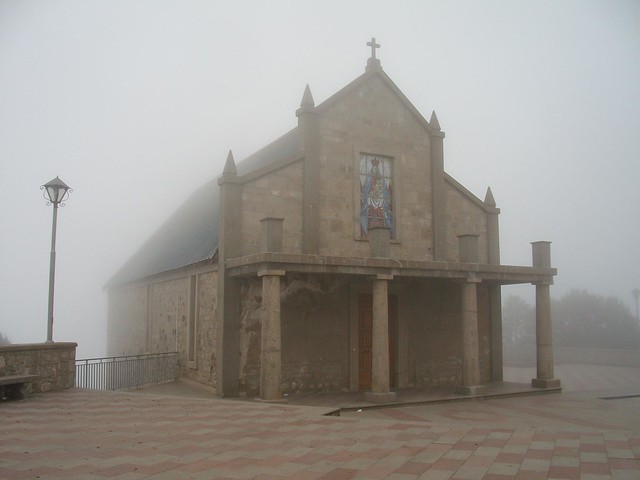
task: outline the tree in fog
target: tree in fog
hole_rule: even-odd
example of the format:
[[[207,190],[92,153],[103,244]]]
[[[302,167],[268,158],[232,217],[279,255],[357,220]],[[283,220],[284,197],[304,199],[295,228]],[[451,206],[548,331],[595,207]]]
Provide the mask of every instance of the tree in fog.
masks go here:
[[[4,333],[0,332],[0,345],[7,345],[11,344],[11,342],[10,340]]]
[[[535,312],[533,307],[520,297],[515,295],[509,295],[504,301],[502,313],[503,315],[503,341],[505,345],[516,345],[524,343],[531,343],[535,344]]]
[[[623,349],[638,348],[638,343],[640,331],[636,320],[628,308],[620,299],[611,296],[607,297],[590,293],[585,290],[573,290],[561,298],[552,302],[552,308],[554,332],[554,343],[560,346],[606,348],[619,348]]]
[[[573,290],[559,299],[552,299],[553,339],[555,346],[593,348],[632,349],[640,347],[640,327],[636,319],[629,309],[620,299],[611,296],[607,297],[590,293],[585,290]],[[519,360],[530,357],[534,351],[530,348],[535,346],[535,308],[519,297],[510,294],[503,303],[503,342],[506,355]]]

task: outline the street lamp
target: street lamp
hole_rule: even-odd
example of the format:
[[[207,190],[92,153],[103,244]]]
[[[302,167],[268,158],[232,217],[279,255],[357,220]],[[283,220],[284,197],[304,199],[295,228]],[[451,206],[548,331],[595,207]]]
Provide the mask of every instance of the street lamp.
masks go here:
[[[47,343],[52,343],[53,321],[54,290],[55,272],[55,248],[56,240],[57,212],[58,206],[64,206],[64,202],[67,198],[72,189],[67,185],[58,177],[41,186],[41,190],[44,190],[43,195],[47,201],[47,205],[53,205],[52,237],[51,242],[50,264],[49,287],[48,310]]]

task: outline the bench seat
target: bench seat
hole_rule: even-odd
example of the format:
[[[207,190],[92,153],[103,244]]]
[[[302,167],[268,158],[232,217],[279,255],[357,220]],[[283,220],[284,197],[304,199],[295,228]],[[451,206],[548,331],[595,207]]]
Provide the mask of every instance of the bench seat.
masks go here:
[[[24,398],[26,392],[25,388],[27,383],[35,381],[40,376],[36,375],[9,375],[0,377],[0,401],[11,400],[20,400]]]

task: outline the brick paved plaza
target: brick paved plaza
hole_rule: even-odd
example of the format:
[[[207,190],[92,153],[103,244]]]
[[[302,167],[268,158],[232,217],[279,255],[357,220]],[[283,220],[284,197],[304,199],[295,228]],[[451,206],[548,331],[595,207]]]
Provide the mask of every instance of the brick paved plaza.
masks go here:
[[[0,404],[0,479],[144,479],[211,479],[215,478],[272,479],[380,479],[640,479],[640,397],[601,400],[602,392],[592,390],[464,402],[455,402],[347,413],[340,417],[324,415],[330,408],[224,400],[195,396],[169,395],[150,388],[148,394],[73,390],[32,396],[25,400]],[[621,378],[638,381],[638,370],[617,370]],[[633,389],[640,394],[640,383],[618,390],[628,396]],[[615,374],[609,372],[603,387],[615,386]]]

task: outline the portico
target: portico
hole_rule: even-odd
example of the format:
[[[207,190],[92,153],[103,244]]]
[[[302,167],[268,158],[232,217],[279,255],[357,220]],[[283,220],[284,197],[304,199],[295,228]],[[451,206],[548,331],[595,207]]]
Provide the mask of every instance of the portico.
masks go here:
[[[366,393],[367,402],[392,402],[395,388],[407,388],[414,384],[403,371],[408,356],[406,340],[396,340],[395,350],[398,360],[390,367],[389,356],[389,294],[406,288],[407,282],[417,286],[422,281],[441,283],[445,289],[457,289],[459,293],[457,316],[462,333],[460,350],[461,354],[459,392],[471,395],[480,394],[487,377],[492,381],[502,380],[494,375],[492,365],[482,381],[479,350],[478,288],[482,287],[483,297],[490,297],[492,291],[503,284],[534,283],[540,299],[538,306],[538,328],[541,333],[538,340],[538,376],[531,383],[536,388],[559,388],[559,381],[553,378],[553,358],[549,328],[550,314],[545,298],[556,270],[536,260],[533,267],[480,264],[476,263],[422,262],[405,261],[386,258],[363,258],[335,257],[274,252],[263,253],[227,260],[228,273],[235,279],[258,277],[262,280],[262,340],[260,396],[266,400],[275,400],[281,396],[282,370],[282,358],[279,341],[282,336],[282,309],[279,283],[289,275],[301,275],[341,277],[353,286],[353,292],[369,291],[373,297],[372,360],[371,387]],[[359,390],[359,384],[355,376],[358,371],[354,363],[358,357],[350,354],[350,390]],[[350,349],[358,348],[357,328],[351,327]],[[389,381],[396,377],[395,386]],[[403,297],[412,302],[406,293]],[[540,247],[536,243],[534,253]]]

